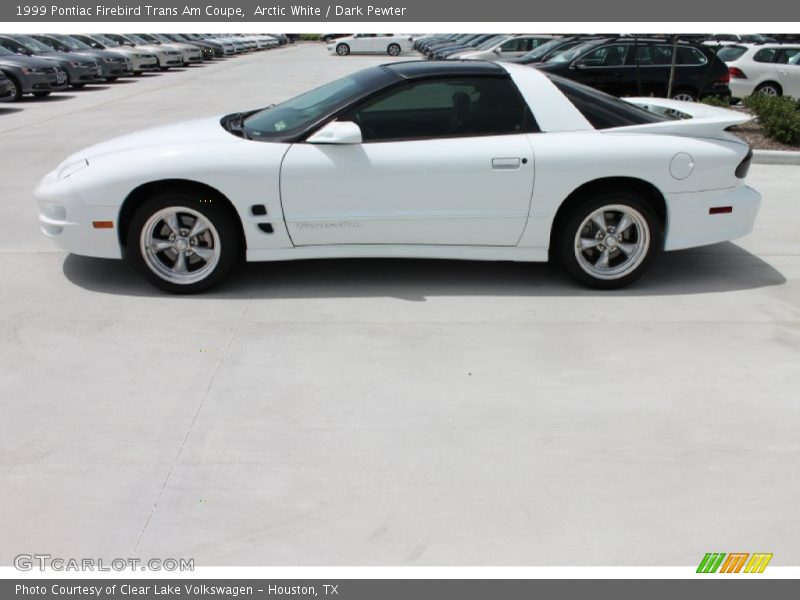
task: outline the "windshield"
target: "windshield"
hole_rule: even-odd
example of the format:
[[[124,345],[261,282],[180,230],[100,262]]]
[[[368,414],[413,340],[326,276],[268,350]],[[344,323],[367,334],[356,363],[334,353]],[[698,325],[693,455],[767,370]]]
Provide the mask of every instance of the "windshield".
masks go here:
[[[117,47],[122,45],[118,42],[101,34],[93,34],[90,36],[85,36],[91,38],[98,42],[104,46],[113,47]]]
[[[151,35],[147,34],[136,34],[137,36],[145,41],[145,43],[155,44],[159,44],[160,43],[158,39]]]
[[[511,39],[511,36],[505,36],[497,35],[499,36],[494,36],[485,41],[481,44],[477,46],[476,50],[482,51],[491,49],[495,46],[506,41],[506,40]]]
[[[153,34],[152,38],[153,37],[157,39],[159,41],[167,43],[170,43],[172,40],[161,34]]]
[[[588,43],[581,43],[574,47],[551,58],[549,62],[557,63],[570,62],[583,54],[587,50],[596,42],[590,42]]]
[[[18,41],[30,50],[36,52],[53,52],[53,49],[42,43],[34,39],[27,36],[17,36],[16,39]]]
[[[78,40],[66,35],[53,35],[49,36],[57,40],[72,50],[84,50],[91,49],[91,47],[84,43]]]
[[[0,47],[0,56],[5,55],[13,55],[14,53],[7,49],[1,46]]]
[[[333,112],[345,107],[354,101],[382,88],[397,80],[397,76],[382,68],[373,68],[364,70],[326,84],[282,103],[265,108],[245,118],[242,124],[245,134],[253,139],[285,138],[304,131]]]
[[[126,34],[124,37],[138,45],[151,45],[151,42],[135,34]]]
[[[553,39],[543,44],[532,50],[526,54],[521,58],[526,59],[536,59],[540,58],[544,56],[554,48],[558,47],[558,45],[564,43],[562,39]]]

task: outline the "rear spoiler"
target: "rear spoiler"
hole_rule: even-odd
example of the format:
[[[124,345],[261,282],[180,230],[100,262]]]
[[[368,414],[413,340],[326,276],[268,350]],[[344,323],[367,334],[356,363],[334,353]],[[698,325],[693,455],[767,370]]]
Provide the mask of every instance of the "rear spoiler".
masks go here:
[[[694,137],[708,137],[740,140],[725,131],[729,127],[750,121],[754,117],[742,112],[708,105],[697,102],[686,102],[661,98],[641,97],[623,98],[625,101],[659,115],[671,117],[684,115],[688,118],[672,118],[661,122],[615,128],[614,131],[661,133],[669,135],[682,135]]]

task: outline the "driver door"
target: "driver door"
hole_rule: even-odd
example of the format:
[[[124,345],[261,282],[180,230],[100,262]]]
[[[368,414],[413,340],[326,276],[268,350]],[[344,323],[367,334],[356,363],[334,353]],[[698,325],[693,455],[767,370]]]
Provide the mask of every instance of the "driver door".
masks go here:
[[[355,122],[361,129],[363,143],[335,144],[296,143],[289,148],[281,167],[281,198],[287,227],[295,245],[355,244],[492,245],[507,246],[516,245],[526,224],[533,189],[534,165],[532,149],[525,133],[536,130],[533,117],[509,77],[414,80],[345,113],[338,120]]]

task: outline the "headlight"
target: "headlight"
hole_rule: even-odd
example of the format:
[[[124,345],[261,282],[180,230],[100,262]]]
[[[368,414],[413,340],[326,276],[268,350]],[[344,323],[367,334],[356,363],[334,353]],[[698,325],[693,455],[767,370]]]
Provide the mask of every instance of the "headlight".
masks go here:
[[[31,67],[33,68],[23,67],[21,69],[24,74],[44,74],[48,72],[43,68]]]

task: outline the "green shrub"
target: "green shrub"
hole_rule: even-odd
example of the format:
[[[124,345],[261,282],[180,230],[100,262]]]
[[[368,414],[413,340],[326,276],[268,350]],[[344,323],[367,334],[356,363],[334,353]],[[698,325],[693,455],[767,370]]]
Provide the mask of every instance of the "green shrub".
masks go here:
[[[320,39],[320,35],[318,34],[301,34],[299,38],[302,41],[319,41]]]
[[[780,142],[791,145],[800,145],[800,101],[784,96],[768,96],[761,94],[754,94],[744,99],[745,106],[753,111],[767,136]]]
[[[708,105],[713,106],[726,108],[730,108],[730,100],[728,97],[712,96],[702,98],[701,102]]]

